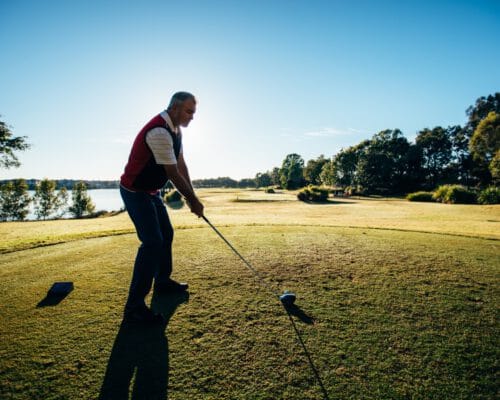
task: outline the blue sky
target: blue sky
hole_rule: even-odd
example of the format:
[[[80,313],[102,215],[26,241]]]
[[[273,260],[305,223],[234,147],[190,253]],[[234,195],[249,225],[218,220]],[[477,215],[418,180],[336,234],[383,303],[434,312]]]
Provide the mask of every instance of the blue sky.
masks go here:
[[[136,133],[153,116],[165,108],[173,92],[187,89],[198,97],[198,110],[191,125],[184,131],[184,153],[193,179],[226,176],[241,179],[280,166],[287,153],[299,153],[306,161],[323,154],[327,157],[386,128],[399,128],[410,141],[421,128],[465,124],[465,110],[479,97],[500,91],[500,1],[425,1],[314,1],[146,1],[38,1],[4,0],[0,1],[0,115],[17,136],[27,136],[33,148],[20,154],[21,168],[0,171],[0,178],[30,178],[119,179]]]

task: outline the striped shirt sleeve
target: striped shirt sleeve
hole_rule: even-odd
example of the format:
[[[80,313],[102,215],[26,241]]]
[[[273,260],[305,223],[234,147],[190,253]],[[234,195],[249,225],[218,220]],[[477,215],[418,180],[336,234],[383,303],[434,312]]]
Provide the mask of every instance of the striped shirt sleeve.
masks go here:
[[[146,142],[150,148],[157,164],[166,165],[172,165],[177,164],[177,161],[174,150],[173,141],[170,135],[166,129],[159,127],[153,129],[146,134]]]

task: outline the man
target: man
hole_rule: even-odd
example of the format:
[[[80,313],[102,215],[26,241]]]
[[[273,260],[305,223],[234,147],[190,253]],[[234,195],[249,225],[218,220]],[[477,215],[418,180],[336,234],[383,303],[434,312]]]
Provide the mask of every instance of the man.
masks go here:
[[[172,271],[172,251],[173,229],[159,190],[170,180],[186,199],[192,212],[199,217],[203,216],[203,205],[195,195],[183,155],[181,127],[187,127],[192,119],[196,110],[196,99],[191,93],[179,92],[174,94],[167,109],[148,122],[136,137],[120,183],[120,192],[128,213],[135,227],[141,243],[136,256],[131,284],[124,314],[124,320],[128,322],[162,322],[162,317],[153,313],[145,304],[145,298],[151,289],[154,278],[154,291],[162,293],[186,292],[188,285],[184,283],[177,283],[170,278]]]

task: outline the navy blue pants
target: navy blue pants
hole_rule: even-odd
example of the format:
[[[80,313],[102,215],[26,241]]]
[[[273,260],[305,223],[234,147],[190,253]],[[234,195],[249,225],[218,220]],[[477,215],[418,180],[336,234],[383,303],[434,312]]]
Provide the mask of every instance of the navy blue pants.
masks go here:
[[[172,244],[174,232],[165,206],[159,194],[153,195],[142,192],[132,192],[120,187],[120,193],[128,213],[135,227],[138,237],[141,242],[136,256],[126,308],[145,305],[145,298],[151,289],[153,278],[157,282],[167,282],[172,272]]]

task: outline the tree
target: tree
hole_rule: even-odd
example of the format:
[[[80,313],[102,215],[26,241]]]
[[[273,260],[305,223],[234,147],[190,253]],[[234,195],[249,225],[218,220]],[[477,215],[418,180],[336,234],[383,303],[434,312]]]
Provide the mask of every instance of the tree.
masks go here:
[[[29,205],[31,201],[28,192],[28,185],[24,179],[17,179],[19,180],[10,181],[0,186],[0,220],[4,221],[11,220],[19,220],[21,221],[25,219],[29,212]]]
[[[472,169],[472,157],[468,148],[469,142],[469,137],[466,130],[457,124],[456,126],[451,126],[447,128],[448,136],[451,142],[451,161],[448,167],[447,176],[447,180],[450,182],[458,182],[468,186],[471,182],[472,177],[471,173]]]
[[[469,107],[466,111],[468,118],[468,122],[465,127],[465,130],[469,138],[471,138],[478,126],[481,121],[487,117],[489,113],[493,111],[498,114],[500,114],[500,92],[496,92],[495,94],[481,97],[477,99],[475,105]]]
[[[270,174],[267,172],[263,173],[257,173],[255,179],[254,178],[256,188],[263,187],[267,187],[272,185],[272,180]]]
[[[446,130],[439,126],[432,129],[424,129],[419,132],[415,140],[417,145],[422,150],[422,165],[424,177],[428,189],[432,189],[442,182],[452,157],[452,143]]]
[[[489,168],[492,178],[493,183],[497,186],[500,185],[500,150],[496,152],[495,156],[490,163]]]
[[[294,153],[286,156],[282,164],[280,172],[280,182],[282,187],[286,189],[291,190],[296,189],[303,186],[304,182],[303,177],[304,161],[300,155]]]
[[[278,167],[274,167],[272,171],[270,172],[271,180],[273,185],[280,186],[280,168]]]
[[[414,144],[410,144],[406,156],[406,165],[407,163],[405,174],[404,174],[400,183],[402,191],[407,192],[413,192],[420,189],[424,180],[424,175],[422,166],[423,164],[423,158],[422,149],[418,145]]]
[[[72,198],[73,204],[69,207],[68,211],[76,218],[80,218],[86,214],[90,214],[96,209],[90,197],[87,193],[87,188],[84,182],[79,182],[72,188]]]
[[[408,179],[407,171],[408,165],[408,152],[411,146],[399,129],[391,130],[388,129],[380,132],[372,137],[365,149],[359,155],[356,173],[356,181],[366,190],[371,193],[396,193],[406,190],[406,183]]]
[[[334,165],[333,160],[334,159],[330,160],[324,164],[320,173],[320,180],[323,185],[329,186],[333,186],[335,185],[334,172]]]
[[[305,180],[310,184],[317,185],[321,183],[320,176],[322,169],[325,164],[329,162],[326,158],[325,160],[324,155],[320,155],[316,160],[312,159],[308,161],[303,173]]]
[[[56,192],[56,182],[46,179],[44,179],[38,182],[35,188],[35,193],[33,199],[35,207],[35,214],[38,219],[42,219],[44,220],[52,214],[56,212],[61,208],[66,205],[67,199],[67,192],[65,188],[57,193]]]
[[[68,197],[68,193],[67,188],[63,186],[59,191],[58,194],[59,208],[58,206],[59,216],[65,215],[64,214],[66,213],[67,209]]]
[[[482,166],[476,164],[469,150],[469,143],[480,122],[487,117],[488,114],[493,111],[500,115],[500,92],[495,93],[487,96],[483,96],[477,99],[474,105],[467,108],[466,113],[468,121],[464,127],[462,132],[457,135],[457,142],[453,143],[460,149],[460,157],[457,163],[451,163],[450,168],[455,168],[458,173],[456,175],[458,181],[468,186],[476,184],[488,179],[490,175],[489,171]]]
[[[349,147],[346,149],[341,149],[340,152],[333,157],[332,162],[333,184],[337,185],[341,187],[354,186],[357,184],[356,179],[356,175],[360,156],[365,150],[369,144],[369,141],[365,140],[357,145]]]
[[[20,163],[13,151],[23,151],[29,148],[30,146],[26,141],[26,137],[12,137],[13,135],[11,131],[9,126],[4,122],[0,120],[0,168],[4,168],[19,167]]]
[[[252,188],[256,187],[255,184],[255,180],[250,178],[243,178],[237,182],[238,187],[243,188]]]
[[[486,185],[491,182],[492,176],[490,169],[490,165],[500,148],[500,113],[490,112],[478,125],[469,143],[469,148],[475,163],[477,167],[476,172],[480,179],[481,184]]]

